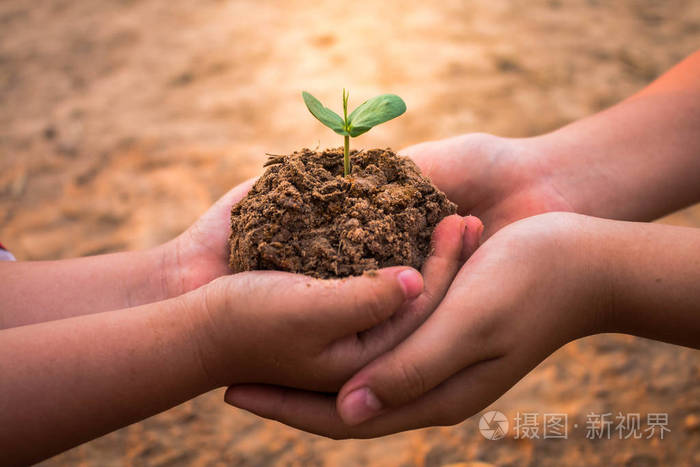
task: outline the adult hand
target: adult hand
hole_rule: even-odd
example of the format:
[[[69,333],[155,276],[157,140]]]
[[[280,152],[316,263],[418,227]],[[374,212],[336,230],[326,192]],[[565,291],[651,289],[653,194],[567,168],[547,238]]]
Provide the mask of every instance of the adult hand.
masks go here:
[[[550,211],[568,211],[609,219],[649,221],[700,201],[700,187],[698,183],[700,142],[697,130],[700,119],[700,79],[700,50],[685,59],[641,91],[612,107],[541,136],[511,139],[484,134],[469,134],[443,140],[421,144],[405,149],[402,153],[413,158],[421,168],[460,208],[460,214],[470,213],[480,217],[486,226],[485,238],[515,220]]]
[[[225,399],[230,404],[301,429],[334,438],[373,437],[419,427],[454,424],[472,415],[496,399],[554,350],[569,341],[602,329],[601,315],[592,311],[607,310],[607,284],[591,265],[606,263],[596,256],[595,240],[583,234],[592,218],[564,213],[552,213],[526,219],[505,227],[482,245],[461,269],[442,302],[426,322],[397,347],[370,363],[345,384],[337,396],[264,386],[234,386],[228,390]]]
[[[697,239],[692,232],[665,231],[662,227],[609,222],[598,231],[604,221],[575,215],[551,214],[530,218],[503,228],[514,221],[548,211],[570,211],[612,219],[649,220],[698,201],[698,81],[694,79],[700,66],[700,53],[695,53],[636,95],[607,110],[536,138],[507,139],[476,133],[404,149],[464,213],[477,214],[485,223],[487,241],[463,268],[444,300],[426,323],[398,347],[366,367],[344,386],[338,398],[338,409],[348,427],[335,410],[335,397],[269,387],[232,387],[226,394],[230,403],[299,428],[333,437],[370,437],[423,426],[458,422],[496,398],[546,355],[570,339],[606,328],[602,318],[589,310],[609,311],[606,294],[615,293],[615,314],[626,316],[611,329],[697,347],[697,303],[686,298],[697,296],[696,264],[686,259]],[[675,281],[674,287],[662,284],[659,273]],[[603,256],[596,242],[609,244]]]
[[[481,219],[485,226],[484,238],[487,238],[506,225],[523,218],[551,211],[572,211],[573,207],[560,191],[553,179],[557,169],[543,154],[544,150],[537,138],[521,139],[504,138],[482,133],[472,133],[437,141],[427,142],[405,148],[400,153],[412,158],[425,174],[454,202],[458,204],[460,214],[473,214]]]

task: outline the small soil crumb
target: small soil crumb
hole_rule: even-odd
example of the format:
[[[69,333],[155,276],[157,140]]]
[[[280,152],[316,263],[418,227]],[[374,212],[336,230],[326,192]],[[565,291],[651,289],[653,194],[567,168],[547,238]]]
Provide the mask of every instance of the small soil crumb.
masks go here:
[[[352,175],[343,178],[343,150],[339,148],[320,152],[305,149],[290,155],[272,156],[265,165],[269,167],[245,197],[231,209],[230,266],[234,272],[253,270],[279,270],[305,274],[317,278],[346,277],[389,266],[406,265],[419,269],[430,252],[430,238],[435,227],[444,217],[456,213],[456,206],[425,177],[410,159],[397,155],[390,150],[374,150],[351,153]]]

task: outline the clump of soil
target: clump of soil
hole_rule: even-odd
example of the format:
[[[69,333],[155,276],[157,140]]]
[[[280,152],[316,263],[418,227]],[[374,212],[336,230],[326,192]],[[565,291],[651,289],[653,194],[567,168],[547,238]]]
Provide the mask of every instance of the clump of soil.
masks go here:
[[[435,227],[444,217],[456,213],[456,206],[423,175],[412,161],[389,150],[373,150],[351,154],[351,175],[343,177],[343,150],[339,148],[320,152],[304,149],[291,155],[271,156],[265,165],[267,169],[246,196],[231,209],[230,266],[234,272],[253,270],[280,270],[304,274],[318,278],[344,277],[361,274],[365,271],[396,265],[409,265],[419,270],[430,251],[430,238]]]

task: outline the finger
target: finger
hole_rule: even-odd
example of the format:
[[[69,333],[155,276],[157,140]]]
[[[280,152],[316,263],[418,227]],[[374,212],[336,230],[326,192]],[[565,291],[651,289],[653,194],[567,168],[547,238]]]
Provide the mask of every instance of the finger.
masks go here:
[[[384,411],[375,418],[353,426],[347,425],[337,413],[332,395],[279,387],[258,385],[231,386],[225,393],[225,402],[265,418],[272,419],[302,430],[336,439],[355,438],[370,438],[423,427],[452,425],[461,422],[489,405],[522,377],[530,367],[520,368],[516,359],[504,357],[479,363],[463,370],[410,404]]]
[[[277,309],[284,310],[287,321],[296,325],[300,332],[319,332],[325,340],[345,336],[365,330],[382,322],[399,309],[404,302],[416,297],[422,292],[423,284],[421,275],[414,269],[407,267],[390,267],[355,277],[332,280],[313,279],[307,276],[276,271],[249,271],[225,278],[225,293],[229,294],[228,299],[240,306],[254,306],[259,309]]]
[[[329,281],[317,281],[310,289],[308,298],[310,302],[316,300],[315,308],[331,323],[336,337],[342,337],[352,333],[364,331],[381,323],[394,314],[407,301],[415,298],[421,294],[423,289],[423,278],[419,272],[410,267],[390,267],[367,273],[361,276]]]
[[[464,218],[465,225],[461,258],[464,262],[475,252],[479,245],[484,231],[484,226],[479,218],[470,215]]]
[[[230,216],[231,207],[242,199],[251,189],[257,180],[257,178],[252,178],[243,182],[230,190],[218,199],[206,213],[202,216],[201,220],[212,221],[219,220],[223,218],[227,219],[227,223]]]
[[[221,227],[230,225],[230,215],[231,207],[242,199],[250,190],[257,179],[249,179],[230,190],[220,198],[190,227],[186,233],[195,243],[203,245],[204,247],[213,251],[217,255],[221,254],[224,259],[229,255],[215,250],[225,244],[229,234],[229,229]],[[228,268],[225,264],[226,268],[223,272],[228,272]]]
[[[463,262],[461,258],[464,250],[465,226],[465,219],[457,215],[451,215],[442,220],[435,229],[432,236],[432,252],[423,265],[422,272],[425,282],[423,293],[413,301],[407,303],[387,321],[376,327],[360,335],[364,358],[368,361],[394,347],[424,322],[443,297]]]
[[[222,205],[226,206],[229,211],[232,205],[237,203],[248,193],[255,183],[259,177],[255,177],[247,180],[241,183],[227,192],[227,193],[220,197],[214,205]]]
[[[423,265],[422,272],[425,282],[423,293],[415,299],[407,302],[387,320],[364,332],[347,336],[334,342],[329,348],[325,355],[328,359],[328,364],[339,369],[345,369],[344,377],[338,381],[338,386],[332,389],[337,390],[355,373],[365,365],[382,354],[392,349],[423,323],[440,302],[462,264],[461,256],[464,249],[463,241],[465,237],[465,219],[456,215],[445,217],[434,230],[432,237],[431,254]]]
[[[338,403],[339,412],[347,424],[357,424],[374,416],[384,407],[394,407],[402,405],[417,398],[462,369],[480,360],[499,356],[487,353],[496,347],[489,345],[482,323],[489,323],[468,315],[478,309],[477,302],[472,306],[466,302],[464,284],[457,284],[459,277],[438,308],[424,324],[392,351],[381,356],[369,364],[344,385],[339,394]],[[470,298],[475,299],[472,291]]]
[[[410,146],[398,151],[398,154],[411,158],[421,170],[424,175],[428,177],[434,182],[433,177],[438,159],[437,157],[429,157],[436,154],[434,153],[439,150],[439,145],[432,141],[420,143]]]
[[[322,393],[269,385],[256,384],[234,385],[227,389],[224,396],[224,402],[264,418],[275,420],[295,428],[333,438],[348,437],[343,435],[347,432],[347,428],[336,412],[335,394]]]

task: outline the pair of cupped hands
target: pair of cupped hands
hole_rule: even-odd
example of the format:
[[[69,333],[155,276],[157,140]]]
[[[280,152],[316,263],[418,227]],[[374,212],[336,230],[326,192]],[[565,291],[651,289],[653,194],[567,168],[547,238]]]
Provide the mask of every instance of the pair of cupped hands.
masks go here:
[[[186,293],[180,299],[192,322],[203,368],[213,387],[229,386],[224,398],[229,404],[300,429],[334,438],[373,437],[420,427],[458,423],[489,405],[555,349],[571,340],[597,331],[595,317],[572,309],[576,303],[586,306],[575,286],[580,273],[564,252],[577,246],[567,239],[584,217],[560,211],[572,211],[568,203],[549,183],[549,170],[535,163],[538,154],[526,141],[474,134],[409,147],[400,153],[411,157],[428,177],[459,206],[459,214],[445,218],[433,233],[433,251],[420,272],[407,267],[390,267],[371,274],[339,280],[317,280],[305,276],[273,271],[255,271],[230,275],[225,255],[230,209],[250,189],[251,181],[232,189],[171,245],[178,259],[177,285]],[[569,308],[566,318],[559,313],[562,308]]]

